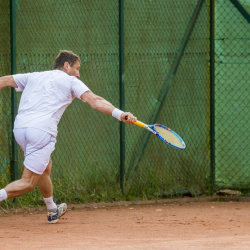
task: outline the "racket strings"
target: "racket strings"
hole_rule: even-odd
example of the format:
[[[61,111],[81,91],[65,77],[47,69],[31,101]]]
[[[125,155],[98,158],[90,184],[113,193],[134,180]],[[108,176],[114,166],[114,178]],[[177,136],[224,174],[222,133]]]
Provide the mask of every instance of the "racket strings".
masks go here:
[[[166,129],[166,128],[158,126],[155,126],[155,130],[159,133],[160,136],[170,143],[177,146],[181,148],[182,146],[183,148],[183,144],[182,142],[174,133],[169,130]]]

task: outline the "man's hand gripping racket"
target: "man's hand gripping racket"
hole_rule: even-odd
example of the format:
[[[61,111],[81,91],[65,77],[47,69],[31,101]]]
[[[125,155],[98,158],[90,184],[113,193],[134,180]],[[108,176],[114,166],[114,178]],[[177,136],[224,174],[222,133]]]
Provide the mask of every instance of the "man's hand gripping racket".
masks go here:
[[[143,122],[137,120],[134,122],[132,121],[128,122],[138,126],[146,129],[151,132],[155,135],[165,143],[174,148],[181,150],[185,149],[186,146],[185,143],[181,137],[175,132],[169,128],[160,124],[148,125],[143,123]],[[126,122],[128,120],[130,120],[128,115],[126,115],[125,118]]]

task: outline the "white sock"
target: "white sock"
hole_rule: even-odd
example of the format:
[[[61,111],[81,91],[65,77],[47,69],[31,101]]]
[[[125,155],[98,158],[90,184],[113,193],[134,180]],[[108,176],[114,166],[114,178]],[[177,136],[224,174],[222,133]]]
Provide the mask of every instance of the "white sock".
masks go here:
[[[48,197],[50,198],[43,198],[46,204],[47,208],[47,210],[50,210],[58,208],[57,207],[57,206],[53,200],[53,197]]]
[[[1,189],[0,192],[0,202],[7,199],[7,194],[5,190],[3,189]]]

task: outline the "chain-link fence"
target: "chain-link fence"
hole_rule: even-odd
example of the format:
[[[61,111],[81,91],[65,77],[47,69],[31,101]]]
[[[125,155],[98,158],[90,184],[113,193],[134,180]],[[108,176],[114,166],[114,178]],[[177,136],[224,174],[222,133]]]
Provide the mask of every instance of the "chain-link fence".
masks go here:
[[[11,89],[4,89],[0,91],[0,153],[0,187],[2,187],[11,180],[10,174],[11,154],[11,147],[12,135],[11,126],[12,128],[11,121]],[[0,75],[7,75],[11,74],[11,58],[10,53],[11,55],[10,40],[10,17],[9,0],[4,0],[6,1],[1,1],[0,16],[0,31],[1,29],[0,38]]]
[[[188,146],[184,151],[177,151],[162,144],[151,135],[147,143],[144,143],[148,134],[140,129],[132,127],[126,127],[128,141],[126,151],[127,163],[127,187],[139,193],[164,194],[171,194],[188,190],[194,193],[203,193],[207,188],[210,172],[209,132],[209,57],[209,9],[207,3],[196,1],[159,1],[155,2],[125,1],[125,17],[126,91],[126,109],[135,111],[139,119],[150,125],[156,116],[154,123],[165,124],[181,135]],[[186,48],[183,54],[181,50],[185,47],[185,38],[190,34]],[[162,95],[170,85],[170,88],[164,101]],[[192,27],[192,18],[197,15]],[[159,105],[163,106],[158,113]],[[173,76],[173,71],[177,72]]]
[[[54,197],[58,200],[68,200],[72,202],[79,202],[120,199],[121,195],[120,186],[124,186],[126,198],[142,197],[146,198],[188,192],[194,194],[208,193],[214,180],[218,187],[249,188],[249,147],[247,140],[249,133],[249,23],[233,3],[227,0],[217,0],[215,6],[215,38],[211,36],[211,21],[210,5],[213,1],[205,0],[166,1],[114,0],[107,1],[93,0],[84,1],[78,0],[20,0],[15,2],[16,40],[16,51],[17,73],[48,70],[52,69],[53,62],[60,49],[72,50],[81,57],[81,80],[94,92],[119,107],[119,81],[121,72],[119,68],[121,48],[119,41],[124,37],[124,67],[125,109],[132,112],[142,121],[149,124],[160,123],[170,127],[182,136],[188,147],[183,151],[178,151],[167,146],[141,128],[130,125],[125,125],[125,151],[120,153],[120,129],[119,122],[108,116],[93,110],[86,104],[76,100],[68,107],[59,125],[59,132],[55,151],[52,156],[53,163],[52,176],[54,187]],[[1,145],[0,188],[10,181],[11,137],[11,103],[10,90],[4,88],[0,93],[0,101],[1,123],[0,127]],[[1,1],[1,21],[0,51],[1,75],[10,74],[10,15],[9,0]],[[211,117],[210,102],[211,84],[210,41],[215,42],[215,117]],[[17,200],[21,201],[26,198],[36,204],[40,193],[36,190]],[[23,154],[19,148],[18,159],[18,174],[21,178],[23,166]],[[125,178],[120,178],[121,153],[125,155]],[[215,119],[215,142],[211,138],[211,119]],[[119,17],[124,13],[124,35],[119,28]],[[211,160],[211,143],[215,143],[215,158]],[[215,160],[215,178],[212,173],[211,164]],[[242,5],[247,9],[248,3],[241,0]],[[118,5],[123,2],[123,9]]]
[[[221,0],[216,3],[215,14],[216,19],[215,26],[215,120],[216,138],[215,145],[216,151],[215,161],[216,169],[215,169],[217,185],[222,187],[249,189],[250,185],[250,155],[249,157],[250,148],[249,144],[250,132],[250,75],[250,2],[246,0],[236,1],[231,1]],[[248,12],[248,16],[244,16],[244,10]]]
[[[119,56],[118,1],[32,1],[18,1],[16,13],[17,33],[17,72],[38,71],[52,69],[53,62],[60,49],[72,50],[80,56],[82,62],[81,69],[81,80],[95,93],[105,98],[115,105],[119,107]],[[109,193],[116,193],[119,189],[119,123],[112,118],[93,110],[87,105],[78,100],[75,100],[65,112],[59,124],[56,149],[52,156],[53,166],[52,175],[56,199],[65,198],[73,202],[91,200],[97,201],[108,196]],[[19,154],[20,163],[23,159],[23,154],[20,149]],[[19,164],[19,174],[23,164]]]

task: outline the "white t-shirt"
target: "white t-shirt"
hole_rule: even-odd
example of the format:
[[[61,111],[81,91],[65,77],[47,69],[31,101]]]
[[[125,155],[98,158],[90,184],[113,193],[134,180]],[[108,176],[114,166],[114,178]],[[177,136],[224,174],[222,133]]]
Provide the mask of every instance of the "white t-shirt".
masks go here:
[[[57,137],[57,126],[63,113],[68,105],[72,102],[75,97],[79,98],[84,93],[90,89],[81,81],[74,76],[70,76],[66,73],[60,70],[52,70],[49,71],[12,75],[18,87],[15,91],[19,92],[23,91],[20,102],[17,116],[14,124],[14,128],[20,128],[31,127],[43,130]]]

